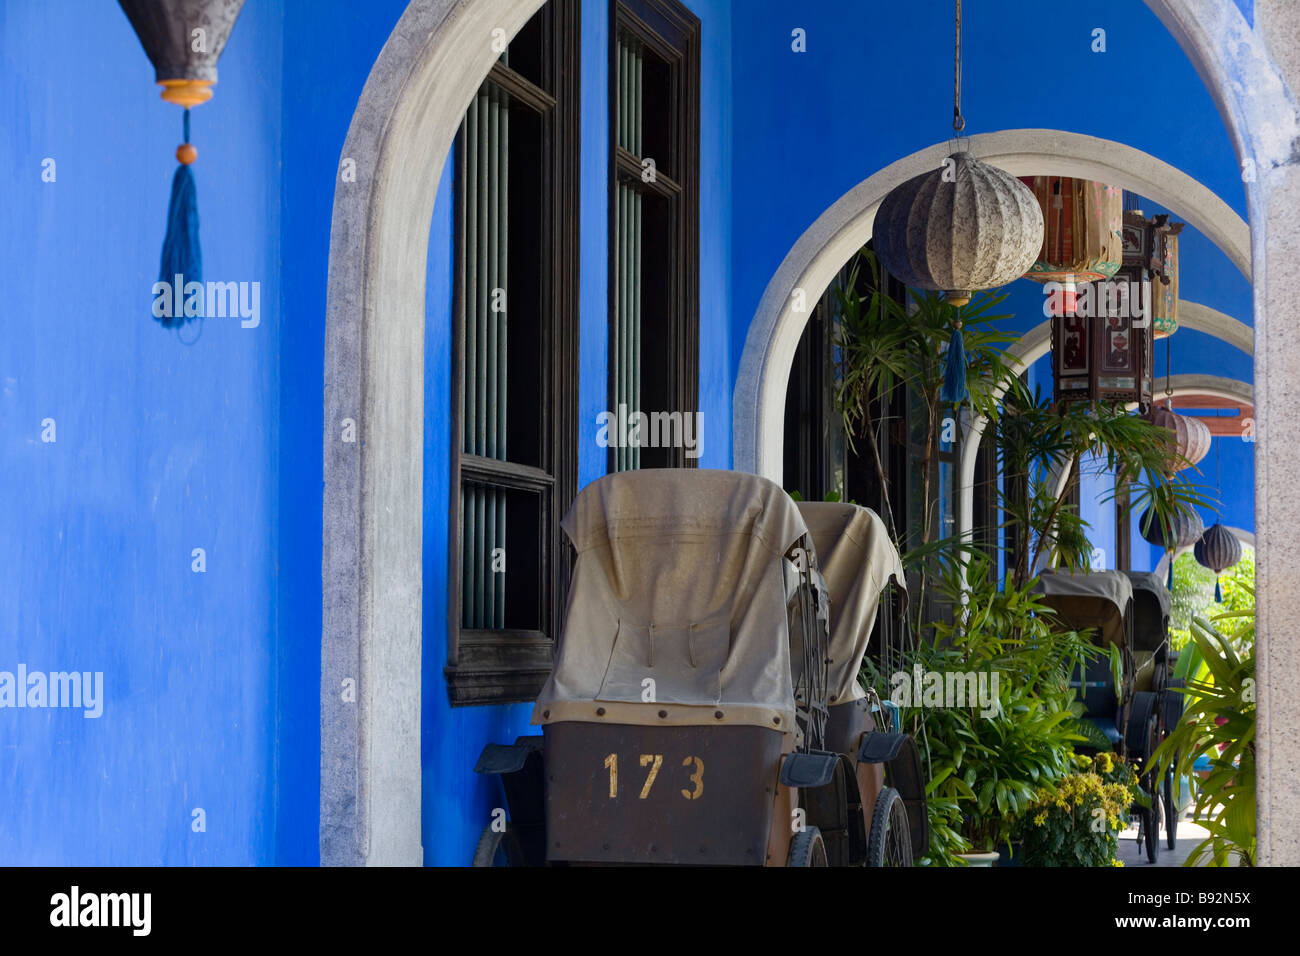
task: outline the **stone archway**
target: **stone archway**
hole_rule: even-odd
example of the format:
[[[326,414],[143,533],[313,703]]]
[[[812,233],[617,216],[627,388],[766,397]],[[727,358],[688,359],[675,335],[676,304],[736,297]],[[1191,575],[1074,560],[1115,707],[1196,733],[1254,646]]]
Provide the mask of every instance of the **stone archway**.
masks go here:
[[[320,857],[322,865],[421,865],[421,761],[420,757],[425,269],[429,231],[440,172],[464,113],[498,53],[492,49],[493,39],[511,39],[544,0],[412,0],[384,45],[361,93],[340,158],[355,162],[356,182],[336,182],[330,240],[325,359],[323,558],[322,564]],[[356,683],[356,703],[344,701],[339,690],[348,679]],[[356,442],[339,439],[348,419],[356,424]]]

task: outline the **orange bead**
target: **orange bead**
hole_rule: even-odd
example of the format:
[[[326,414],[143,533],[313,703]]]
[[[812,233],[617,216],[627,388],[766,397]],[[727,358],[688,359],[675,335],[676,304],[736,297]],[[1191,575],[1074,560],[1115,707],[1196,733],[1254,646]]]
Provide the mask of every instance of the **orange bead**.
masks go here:
[[[176,152],[176,158],[181,164],[188,165],[193,163],[197,157],[197,150],[192,144],[184,143],[179,146]]]

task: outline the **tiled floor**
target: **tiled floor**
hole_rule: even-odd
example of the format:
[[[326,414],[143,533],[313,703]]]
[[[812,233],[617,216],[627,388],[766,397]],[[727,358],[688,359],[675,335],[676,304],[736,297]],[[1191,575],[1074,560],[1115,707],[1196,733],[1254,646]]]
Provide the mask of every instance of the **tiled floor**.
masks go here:
[[[1178,823],[1175,849],[1169,850],[1167,846],[1165,829],[1160,831],[1159,854],[1155,867],[1174,867],[1181,866],[1193,849],[1209,835],[1207,830],[1193,821],[1184,818]],[[1152,866],[1147,860],[1145,849],[1138,846],[1137,841],[1138,830],[1135,824],[1120,835],[1119,858],[1125,866],[1140,867]]]

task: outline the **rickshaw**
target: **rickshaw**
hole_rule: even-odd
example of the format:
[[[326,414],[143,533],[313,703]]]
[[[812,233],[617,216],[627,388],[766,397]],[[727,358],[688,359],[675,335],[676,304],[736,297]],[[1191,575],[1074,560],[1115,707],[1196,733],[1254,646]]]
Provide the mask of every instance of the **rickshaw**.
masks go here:
[[[862,738],[876,729],[877,719],[889,719],[878,697],[859,683],[859,673],[870,644],[882,593],[892,580],[906,597],[904,569],[883,522],[871,509],[847,503],[799,502],[797,506],[812,536],[819,567],[830,598],[829,688],[826,749],[843,754],[859,754]],[[911,839],[910,853],[913,860],[928,853],[929,827],[924,775],[914,738],[907,734],[893,739],[899,742],[898,754],[885,761],[857,762],[858,785],[864,808],[873,808],[866,820],[869,833],[872,819],[890,835],[906,833]],[[908,850],[900,848],[892,853],[897,859]]]
[[[1085,718],[1099,730],[1122,759],[1134,761],[1140,774],[1161,739],[1162,716],[1156,692],[1138,688],[1152,686],[1156,665],[1154,651],[1140,650],[1135,633],[1135,605],[1133,584],[1125,573],[1116,571],[1073,572],[1047,570],[1040,577],[1035,589],[1042,597],[1042,602],[1053,609],[1065,627],[1091,635],[1094,644],[1108,652],[1097,656],[1081,667],[1081,679],[1070,684],[1081,691]],[[1158,859],[1159,845],[1160,802],[1154,772],[1140,777],[1141,788],[1151,797],[1150,807],[1135,803],[1132,811],[1139,821],[1139,842],[1145,844],[1147,858],[1152,864]],[[1120,685],[1117,689],[1109,655],[1111,645],[1118,649],[1122,664]],[[1091,750],[1081,745],[1080,752]]]
[[[1126,572],[1133,587],[1135,606],[1135,654],[1138,666],[1137,693],[1148,692],[1156,694],[1156,708],[1160,718],[1160,740],[1164,738],[1182,718],[1185,704],[1184,695],[1176,689],[1186,683],[1173,675],[1180,655],[1169,644],[1169,620],[1171,596],[1159,575],[1151,572]],[[1170,765],[1160,784],[1160,795],[1168,849],[1175,849],[1178,817],[1190,801],[1190,788],[1175,778],[1176,759]],[[1150,656],[1152,666],[1147,671],[1150,680],[1144,680],[1144,656]]]
[[[862,788],[860,766],[895,761],[904,750],[905,736],[874,730],[869,713],[850,719],[843,707],[858,698],[837,677],[843,664],[832,656],[828,596],[811,534],[798,508],[779,486],[758,476],[724,471],[665,469],[608,474],[581,491],[561,524],[577,552],[562,633],[550,674],[536,701],[532,718],[542,735],[485,747],[474,770],[502,777],[508,817],[495,812],[479,843],[475,865],[626,864],[827,866],[911,862],[905,808],[891,787]]]

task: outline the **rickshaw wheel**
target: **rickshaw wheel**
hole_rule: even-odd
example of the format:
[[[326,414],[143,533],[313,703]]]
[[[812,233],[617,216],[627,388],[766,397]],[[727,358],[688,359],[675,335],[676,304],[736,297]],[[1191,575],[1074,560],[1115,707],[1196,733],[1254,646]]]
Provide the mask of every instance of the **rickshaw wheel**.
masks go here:
[[[490,824],[483,832],[477,846],[472,865],[476,867],[522,867],[528,865],[525,855],[515,833],[508,827],[503,831],[495,831]]]
[[[1144,812],[1142,821],[1144,832],[1146,854],[1149,864],[1157,863],[1159,852],[1160,805],[1159,794],[1153,794],[1150,808]]]
[[[1178,812],[1174,802],[1173,785],[1173,773],[1171,769],[1165,776],[1162,789],[1163,793],[1166,831],[1166,845],[1169,850],[1174,850],[1176,846],[1176,834],[1178,822]]]
[[[819,829],[814,826],[810,826],[795,834],[791,842],[787,864],[790,867],[827,867],[828,863],[824,844]]]
[[[866,865],[870,867],[911,867],[913,863],[911,833],[905,804],[899,792],[890,786],[881,790],[873,810],[871,831],[868,842]]]

